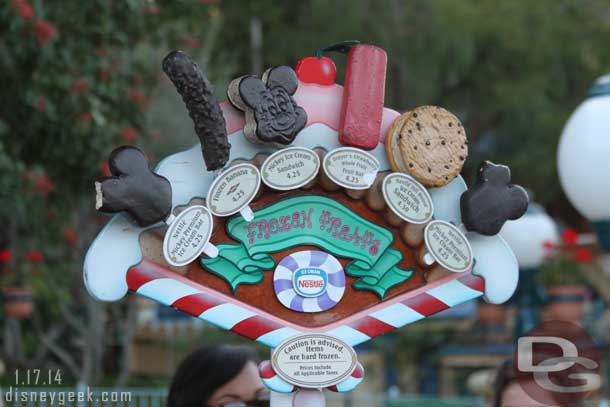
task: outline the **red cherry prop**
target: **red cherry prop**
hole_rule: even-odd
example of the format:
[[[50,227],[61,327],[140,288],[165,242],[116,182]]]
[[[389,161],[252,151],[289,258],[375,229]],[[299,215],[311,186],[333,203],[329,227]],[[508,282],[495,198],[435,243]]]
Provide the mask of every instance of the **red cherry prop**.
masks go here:
[[[332,85],[335,83],[336,73],[336,67],[332,59],[324,56],[319,57],[315,57],[306,57],[299,60],[296,66],[295,70],[299,80],[306,83],[313,83],[321,85]]]

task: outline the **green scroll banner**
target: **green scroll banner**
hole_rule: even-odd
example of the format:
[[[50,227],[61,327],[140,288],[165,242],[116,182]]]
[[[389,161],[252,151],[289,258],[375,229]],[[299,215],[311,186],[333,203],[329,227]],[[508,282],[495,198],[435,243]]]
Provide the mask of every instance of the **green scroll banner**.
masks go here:
[[[353,259],[344,270],[349,275],[360,279],[354,283],[354,288],[371,290],[383,299],[388,289],[409,279],[413,273],[413,269],[404,270],[397,267],[403,257],[399,251],[390,247],[394,238],[392,232],[361,217],[337,201],[319,195],[307,195],[288,198],[256,211],[254,220],[248,223],[240,216],[234,216],[227,223],[227,233],[240,244],[221,243],[216,245],[220,253],[215,259],[201,258],[200,261],[203,268],[225,279],[235,291],[240,284],[257,284],[263,279],[263,272],[275,268],[275,262],[269,254],[302,245],[313,245],[336,256]]]

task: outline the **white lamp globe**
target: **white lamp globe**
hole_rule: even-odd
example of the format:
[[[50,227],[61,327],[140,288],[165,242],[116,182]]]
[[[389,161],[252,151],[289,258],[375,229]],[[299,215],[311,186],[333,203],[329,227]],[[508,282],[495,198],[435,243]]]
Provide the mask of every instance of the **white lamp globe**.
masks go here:
[[[538,204],[530,203],[528,210],[521,218],[511,221],[507,221],[501,229],[500,234],[510,246],[514,253],[521,269],[533,269],[539,267],[544,260],[547,250],[544,246],[545,241],[557,244],[559,240],[559,235],[556,224],[550,216]]]
[[[610,74],[598,79],[589,92],[587,97],[571,116],[564,128],[560,140],[558,150],[558,167],[560,182],[568,198],[575,208],[585,217],[594,222],[610,220]]]

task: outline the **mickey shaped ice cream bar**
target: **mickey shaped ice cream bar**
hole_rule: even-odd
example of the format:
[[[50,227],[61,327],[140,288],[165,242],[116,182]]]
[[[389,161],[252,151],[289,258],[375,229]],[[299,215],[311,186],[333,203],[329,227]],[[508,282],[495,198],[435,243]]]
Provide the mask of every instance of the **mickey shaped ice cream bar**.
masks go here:
[[[95,183],[96,193],[96,209],[101,212],[110,213],[127,212],[133,217],[139,226],[144,227],[164,221],[169,225],[163,244],[164,256],[168,263],[174,266],[186,265],[204,253],[211,257],[217,257],[218,249],[209,242],[213,228],[213,216],[204,205],[193,205],[186,208],[175,217],[172,213],[172,191],[170,181],[150,170],[145,154],[135,147],[123,146],[114,150],[109,157],[109,167],[113,175]]]
[[[469,230],[488,236],[496,235],[507,220],[514,220],[519,218],[526,212],[528,205],[528,194],[521,186],[510,183],[511,177],[509,166],[495,164],[489,161],[485,161],[480,165],[475,185],[462,194],[460,201],[463,225]]]
[[[172,206],[172,191],[170,182],[165,178],[152,172],[148,165],[148,161],[144,153],[135,147],[123,146],[114,150],[111,154],[108,161],[110,170],[113,175],[95,183],[96,189],[96,210],[107,213],[127,212],[135,219],[139,226],[144,227],[158,222],[168,217]]]
[[[292,96],[296,92],[298,85],[298,79],[293,69],[287,66],[279,66],[268,70],[262,75],[262,80],[254,76],[244,76],[236,79],[231,82],[228,89],[228,97],[230,101],[236,108],[245,112],[246,124],[244,128],[244,134],[251,142],[270,145],[279,148],[284,147],[292,143],[299,131],[303,129],[307,121],[307,115],[304,109],[297,105]]]

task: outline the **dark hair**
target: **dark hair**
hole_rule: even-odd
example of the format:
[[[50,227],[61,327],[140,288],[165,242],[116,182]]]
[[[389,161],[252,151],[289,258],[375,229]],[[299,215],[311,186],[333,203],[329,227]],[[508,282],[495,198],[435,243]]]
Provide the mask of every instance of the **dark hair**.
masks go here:
[[[181,362],[172,379],[167,402],[167,407],[200,407],[205,405],[216,390],[239,374],[249,360],[257,364],[258,359],[255,350],[249,346],[226,345],[215,345],[203,347],[193,352]]]
[[[493,407],[501,407],[502,398],[504,391],[508,386],[513,381],[517,380],[513,367],[512,359],[508,359],[501,364],[497,371],[494,383],[494,394]]]

